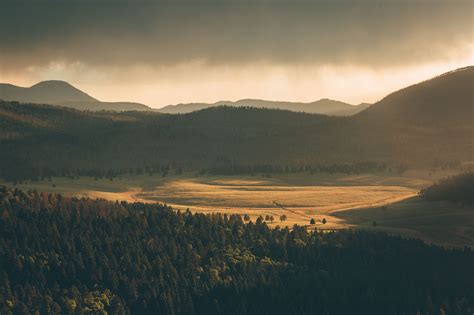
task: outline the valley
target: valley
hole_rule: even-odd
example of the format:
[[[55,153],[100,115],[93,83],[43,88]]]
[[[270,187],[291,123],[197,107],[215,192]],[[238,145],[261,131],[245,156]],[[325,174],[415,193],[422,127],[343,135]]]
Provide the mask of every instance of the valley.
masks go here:
[[[150,315],[353,315],[474,315],[474,85],[472,1],[457,1],[199,0],[107,1],[9,0],[0,3],[0,315]]]
[[[433,181],[451,174],[453,171],[440,171],[433,174],[425,170],[410,170],[401,175],[386,173],[350,175],[346,174],[312,174],[304,173],[288,174],[224,176],[198,175],[193,173],[171,174],[165,177],[159,175],[123,176],[113,179],[83,177],[73,178],[57,177],[50,180],[28,181],[15,185],[11,182],[2,181],[0,184],[25,190],[31,189],[60,193],[67,196],[98,198],[114,201],[119,201],[167,204],[177,210],[199,213],[213,213],[247,215],[253,223],[261,216],[270,227],[291,227],[295,224],[305,226],[309,229],[334,230],[353,228],[379,231],[419,238],[431,243],[458,247],[474,245],[474,222],[470,213],[473,209],[448,202],[428,202],[419,200],[417,196],[419,190],[430,185]],[[314,219],[314,224],[310,224],[310,219]]]
[[[472,170],[472,83],[474,67],[470,66],[452,71],[394,92],[357,114],[347,117],[334,117],[301,112],[303,103],[266,102],[247,100],[226,106],[220,103],[203,107],[187,105],[167,108],[173,112],[183,107],[197,111],[174,114],[145,111],[111,112],[86,112],[46,105],[0,102],[0,177],[7,186],[40,191],[60,193],[65,196],[96,198],[118,201],[167,204],[177,210],[209,214],[239,214],[248,221],[264,220],[270,228],[299,225],[311,230],[367,229],[422,239],[429,243],[458,247],[474,245],[472,209],[452,202],[421,200],[418,195],[421,190],[450,175]],[[336,106],[342,110],[349,105],[326,100],[312,104],[321,108]],[[29,88],[30,94],[40,88],[51,88],[52,82]],[[68,92],[87,100],[89,96],[76,89]],[[292,107],[293,111],[276,109],[284,105]],[[245,106],[251,101],[256,102],[254,107]],[[49,96],[62,96],[57,92]]]

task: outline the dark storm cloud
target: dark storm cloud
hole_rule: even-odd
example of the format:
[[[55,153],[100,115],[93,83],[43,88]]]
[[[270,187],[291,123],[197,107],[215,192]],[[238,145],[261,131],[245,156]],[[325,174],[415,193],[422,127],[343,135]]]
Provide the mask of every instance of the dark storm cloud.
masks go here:
[[[274,64],[312,63],[321,64],[334,64],[347,63],[374,67],[386,65],[414,63],[431,59],[446,57],[467,43],[472,43],[472,1],[337,1],[281,1],[277,0],[235,1],[227,0],[181,1],[54,1],[30,0],[0,1],[0,70],[6,70],[34,65],[43,65],[53,61],[78,62],[93,66],[128,66],[136,64],[155,65],[168,65],[197,60],[212,64],[234,64],[258,62],[262,61]]]

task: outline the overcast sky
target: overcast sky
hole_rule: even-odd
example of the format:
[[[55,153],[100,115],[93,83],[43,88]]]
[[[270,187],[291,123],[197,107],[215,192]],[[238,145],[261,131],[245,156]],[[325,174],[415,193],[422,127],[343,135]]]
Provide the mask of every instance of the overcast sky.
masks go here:
[[[452,69],[473,64],[473,1],[334,0],[330,1],[288,0],[176,0],[172,1],[54,0],[0,0],[0,81],[29,87],[40,80],[57,79],[66,80],[97,98],[108,101],[138,101],[155,107],[182,102],[208,102],[246,98],[260,98],[278,100],[311,101],[327,97],[352,103],[373,102],[394,90]]]

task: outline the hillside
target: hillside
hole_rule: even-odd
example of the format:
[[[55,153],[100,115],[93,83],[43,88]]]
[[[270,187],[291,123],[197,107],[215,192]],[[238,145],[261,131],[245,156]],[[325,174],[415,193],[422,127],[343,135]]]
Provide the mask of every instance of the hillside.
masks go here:
[[[428,200],[433,200],[437,201],[442,200],[446,200],[460,203],[474,205],[474,172],[466,172],[458,175],[442,179],[438,182],[420,191],[422,198]]]
[[[414,125],[420,124],[425,125],[449,125],[453,123],[458,124],[473,124],[474,114],[474,65],[469,67],[458,69],[397,91],[389,95],[356,116],[356,120],[377,122],[393,124]]]
[[[0,99],[11,101],[15,101],[29,103],[58,104],[64,102],[97,102],[98,100],[81,91],[64,81],[43,81],[28,88],[15,86],[10,84],[0,84]]]
[[[369,162],[388,165],[397,169],[401,164],[411,167],[435,167],[459,164],[473,159],[472,135],[474,130],[469,110],[472,106],[471,85],[473,74],[472,68],[466,68],[422,83],[395,93],[358,115],[351,117],[334,117],[287,111],[241,107],[214,107],[188,114],[172,115],[149,112],[105,113],[80,112],[68,109],[30,104],[0,103],[0,163],[3,176],[26,176],[31,173],[51,172],[61,170],[93,170],[103,172],[116,172],[138,167],[176,167],[190,170],[213,169],[225,174],[256,171],[276,171],[289,168],[312,169],[328,168],[328,165],[350,165]],[[435,111],[428,110],[433,105],[431,93],[449,94],[456,95],[446,107],[439,100]],[[404,118],[405,109],[421,113],[416,119],[421,123],[410,122],[410,117]],[[404,100],[417,100],[407,105]]]
[[[393,159],[409,161],[415,159],[419,160],[432,161],[436,164],[440,164],[442,160],[447,161],[474,161],[474,118],[473,114],[474,106],[473,97],[474,67],[470,66],[452,71],[392,93],[362,112],[352,117],[356,125],[365,126],[368,135],[367,142],[376,144],[380,142],[380,136],[390,143],[390,155]]]
[[[66,101],[57,104],[59,105],[72,108],[79,110],[102,111],[152,111],[153,109],[143,104],[131,102],[104,102],[98,101],[94,102],[94,101],[90,102],[72,101]]]
[[[176,211],[163,205],[70,198],[60,195],[0,187],[0,239],[0,270],[0,313],[5,314],[29,314],[35,310],[47,314],[225,314],[432,314],[431,310],[448,310],[455,314],[470,314],[474,301],[472,274],[473,251],[467,248],[463,250],[450,250],[427,245],[420,241],[391,236],[381,233],[359,232],[346,230],[330,233],[309,231],[303,227],[271,229],[261,220],[246,225],[240,216],[215,214],[207,215]]]
[[[214,103],[191,103],[166,106],[157,110],[162,113],[181,114],[218,106],[249,107],[286,110],[300,112],[338,116],[351,116],[365,109],[371,105],[364,103],[356,106],[334,100],[324,99],[309,103],[294,102],[272,101],[253,99],[243,99],[234,102],[230,101],[221,101]]]
[[[11,101],[15,101],[23,103],[32,103],[56,105],[73,108],[80,110],[91,110],[95,111],[102,110],[112,110],[117,111],[136,110],[141,111],[152,109],[147,106],[142,104],[126,102],[102,102],[81,91],[68,83],[63,81],[44,81],[29,87],[20,87],[9,84],[0,84],[0,100]]]

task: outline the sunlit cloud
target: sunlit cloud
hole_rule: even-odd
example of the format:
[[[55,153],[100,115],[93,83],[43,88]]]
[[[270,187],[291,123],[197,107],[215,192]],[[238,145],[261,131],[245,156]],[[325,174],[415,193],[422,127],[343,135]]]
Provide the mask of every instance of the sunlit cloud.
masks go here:
[[[275,100],[312,101],[326,97],[353,103],[374,102],[394,90],[452,69],[473,64],[472,1],[401,1],[395,0],[315,1],[259,1],[206,0],[197,2],[181,1],[97,1],[63,2],[48,0],[23,0],[0,2],[0,42],[0,81],[26,86],[42,80],[55,79],[66,80],[102,100],[124,100],[142,102],[156,107],[179,102],[209,102],[247,98],[259,98]]]

